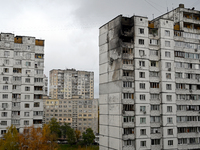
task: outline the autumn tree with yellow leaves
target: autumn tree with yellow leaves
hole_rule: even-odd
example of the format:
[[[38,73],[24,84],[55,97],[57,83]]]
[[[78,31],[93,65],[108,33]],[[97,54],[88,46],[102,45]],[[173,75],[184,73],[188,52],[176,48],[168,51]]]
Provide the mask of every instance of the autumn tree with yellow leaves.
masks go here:
[[[23,133],[18,133],[18,132],[15,126],[11,125],[12,126],[7,128],[7,132],[0,141],[0,150],[57,150],[58,148],[58,144],[55,142],[56,138],[51,132],[49,125],[44,125],[43,129],[39,128],[34,128],[34,126],[27,127],[25,128]]]

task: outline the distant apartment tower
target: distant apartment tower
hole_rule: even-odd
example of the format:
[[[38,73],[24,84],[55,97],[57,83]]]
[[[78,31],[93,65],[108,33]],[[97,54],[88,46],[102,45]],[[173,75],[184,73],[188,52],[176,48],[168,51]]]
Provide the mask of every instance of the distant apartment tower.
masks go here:
[[[43,103],[42,99],[43,91],[43,81],[44,59],[44,40],[35,39],[35,37],[21,36],[14,36],[14,34],[8,33],[1,33],[0,36],[0,90],[0,111],[1,115],[0,120],[0,124],[1,136],[6,132],[6,128],[12,124],[16,126],[16,127],[21,133],[24,127],[33,125],[36,127],[42,127]]]
[[[118,16],[101,27],[99,31],[99,47],[100,61],[99,65],[100,85],[100,95],[99,99],[100,115],[100,150],[148,150],[172,150],[179,149],[184,150],[188,149],[192,150],[196,150],[200,148],[200,77],[200,11],[192,9],[186,9],[182,3],[179,7],[148,22],[148,17],[136,16],[128,17]]]
[[[44,112],[45,116],[44,123],[48,124],[52,117],[57,118],[57,120],[62,126],[65,122],[66,123],[72,127],[73,129],[77,129],[81,131],[81,132],[85,132],[87,128],[92,128],[92,129],[94,133],[98,133],[98,99],[79,99],[76,98],[72,99],[44,99]]]
[[[94,73],[92,72],[84,71],[80,71],[73,69],[59,70],[61,69],[54,69],[50,71],[50,85],[49,90],[50,94],[49,96],[53,99],[70,99],[74,97],[72,96],[79,96],[79,98],[84,99],[93,99],[94,97]]]
[[[45,96],[49,95],[48,94],[48,78],[45,74],[44,76],[44,80],[43,78],[44,81],[43,94]]]

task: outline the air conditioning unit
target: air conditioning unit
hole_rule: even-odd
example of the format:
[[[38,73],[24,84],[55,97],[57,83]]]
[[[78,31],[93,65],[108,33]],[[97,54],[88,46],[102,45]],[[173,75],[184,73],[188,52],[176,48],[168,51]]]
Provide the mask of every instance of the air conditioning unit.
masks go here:
[[[27,76],[30,77],[30,75]]]
[[[5,83],[6,84],[8,84],[7,80]]]
[[[6,110],[6,108],[3,108],[3,110]]]
[[[195,53],[196,52],[199,50],[195,49]]]
[[[192,92],[192,90],[189,90],[189,92]]]
[[[5,66],[5,64],[2,65]]]
[[[171,71],[171,68],[168,68],[168,71]]]
[[[146,111],[143,111],[144,114],[146,114]]]
[[[3,71],[1,74],[4,75]]]

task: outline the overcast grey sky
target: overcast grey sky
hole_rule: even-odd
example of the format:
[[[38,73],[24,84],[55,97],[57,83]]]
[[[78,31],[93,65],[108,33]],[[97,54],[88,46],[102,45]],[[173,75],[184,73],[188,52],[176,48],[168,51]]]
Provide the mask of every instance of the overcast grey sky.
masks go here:
[[[33,36],[37,38],[45,39],[45,73],[48,77],[50,69],[58,69],[73,68],[80,70],[94,71],[95,77],[95,98],[98,98],[99,88],[98,83],[99,85],[99,54],[98,45],[99,27],[120,14],[127,16],[137,15],[146,16],[151,20],[153,15],[156,17],[167,12],[167,6],[169,11],[177,7],[181,3],[185,4],[185,7],[190,8],[194,7],[200,11],[200,0],[0,0],[0,32],[8,32],[17,35]]]

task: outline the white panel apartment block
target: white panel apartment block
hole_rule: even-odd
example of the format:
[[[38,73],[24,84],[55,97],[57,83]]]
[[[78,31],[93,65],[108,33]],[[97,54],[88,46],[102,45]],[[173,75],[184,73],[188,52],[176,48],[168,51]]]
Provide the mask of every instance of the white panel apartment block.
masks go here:
[[[8,126],[15,125],[19,132],[23,132],[23,127],[33,125],[36,127],[42,127],[43,111],[43,102],[42,98],[43,92],[43,81],[44,59],[44,40],[35,39],[35,37],[21,36],[14,36],[14,34],[8,33],[1,33],[0,36],[0,90],[0,111],[1,115],[0,120],[0,129],[1,131],[0,136],[2,136]]]
[[[99,29],[99,75],[100,83],[99,92],[100,96],[99,99],[100,150],[151,150],[170,150],[181,149],[185,150],[189,149],[196,150],[200,147],[200,80],[200,15],[200,11],[192,9],[186,9],[182,3],[177,8],[150,21],[145,17],[139,16],[125,17],[120,15],[108,22]]]

